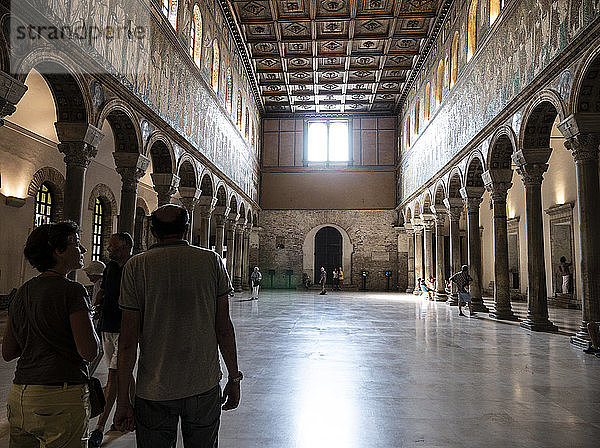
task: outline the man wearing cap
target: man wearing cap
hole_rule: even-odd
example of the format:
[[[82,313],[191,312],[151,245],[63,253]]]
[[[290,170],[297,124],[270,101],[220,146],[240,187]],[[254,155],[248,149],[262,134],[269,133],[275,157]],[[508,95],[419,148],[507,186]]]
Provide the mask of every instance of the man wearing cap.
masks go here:
[[[110,236],[107,248],[110,260],[103,273],[102,285],[95,302],[96,307],[100,307],[100,313],[101,317],[100,328],[102,332],[102,343],[104,354],[104,358],[108,368],[108,378],[105,390],[106,405],[104,411],[99,417],[95,430],[90,434],[89,445],[95,448],[100,447],[103,439],[104,429],[116,398],[118,381],[117,370],[118,343],[121,327],[121,312],[119,304],[120,287],[123,267],[132,255],[133,239],[128,232],[118,232]],[[131,375],[126,387],[134,387],[133,379]]]
[[[119,391],[114,422],[118,430],[136,430],[137,448],[170,448],[176,445],[178,424],[181,419],[184,447],[216,447],[221,411],[237,408],[240,398],[240,382],[244,376],[238,369],[235,332],[230,318],[228,296],[232,289],[230,280],[221,258],[216,252],[190,245],[184,238],[190,221],[186,208],[168,203],[153,211],[151,218],[151,231],[159,241],[147,251],[131,258],[124,267],[120,299],[123,316],[118,361]],[[122,386],[133,370],[138,342],[140,347],[135,406],[130,401],[127,388]],[[227,367],[228,379],[222,393],[219,383],[222,376],[219,359],[219,350]]]

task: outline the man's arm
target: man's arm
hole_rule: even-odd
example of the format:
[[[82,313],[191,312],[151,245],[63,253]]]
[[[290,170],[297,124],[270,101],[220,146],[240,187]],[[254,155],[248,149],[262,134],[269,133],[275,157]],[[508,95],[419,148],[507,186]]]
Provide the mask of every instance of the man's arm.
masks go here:
[[[229,378],[237,377],[239,372],[237,358],[237,352],[235,334],[234,328],[229,315],[229,307],[228,294],[217,298],[216,324],[215,328],[218,345],[226,365]],[[235,382],[229,379],[223,391],[223,396],[222,400],[224,403],[223,410],[235,409],[239,404],[240,398],[240,382]]]
[[[118,384],[117,407],[114,419],[114,423],[117,429],[124,431],[133,431],[135,427],[134,418],[133,407],[129,397],[130,381],[135,363],[140,329],[140,311],[122,309],[122,316],[121,330],[119,338],[118,360],[117,364],[118,376]]]

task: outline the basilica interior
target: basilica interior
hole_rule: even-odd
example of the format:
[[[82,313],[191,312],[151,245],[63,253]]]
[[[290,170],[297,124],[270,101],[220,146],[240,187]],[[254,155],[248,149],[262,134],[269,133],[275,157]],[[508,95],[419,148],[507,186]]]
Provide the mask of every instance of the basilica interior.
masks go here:
[[[240,363],[246,377],[240,409],[223,414],[220,444],[225,447],[319,447],[598,446],[600,433],[600,359],[583,353],[590,343],[587,324],[600,321],[600,219],[600,3],[596,0],[9,0],[0,1],[0,309],[5,309],[16,288],[36,274],[23,255],[24,242],[34,226],[69,219],[81,225],[86,262],[108,260],[107,241],[116,230],[132,234],[135,254],[153,245],[149,216],[160,204],[175,203],[187,208],[191,218],[188,241],[221,254],[234,287],[230,313],[238,334]],[[459,319],[457,289],[445,282],[466,264],[473,279],[469,289],[478,319]],[[263,272],[261,300],[249,303],[248,279],[255,265]],[[7,397],[15,364],[0,366],[0,400]],[[135,447],[133,434],[112,434],[105,446]],[[420,296],[419,280],[432,278],[433,301]],[[328,295],[319,296],[320,267],[327,271]],[[333,270],[344,269],[342,291],[333,290]],[[8,446],[6,419],[0,418],[0,446]]]

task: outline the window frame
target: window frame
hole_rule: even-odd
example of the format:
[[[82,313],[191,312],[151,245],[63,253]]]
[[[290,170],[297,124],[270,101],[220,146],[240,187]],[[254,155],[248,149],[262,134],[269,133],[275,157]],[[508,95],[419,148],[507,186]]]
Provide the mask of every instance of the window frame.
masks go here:
[[[105,205],[100,197],[95,197],[94,210],[92,216],[92,230],[91,253],[91,257],[92,261],[102,261],[103,257],[104,243],[104,236],[106,213],[105,214],[106,209]],[[98,212],[99,207],[100,211]]]
[[[53,222],[55,221],[55,201],[53,189],[48,182],[43,182],[37,192],[35,197],[34,208],[34,227]],[[43,208],[44,212],[38,211]],[[41,200],[40,195],[45,199]],[[40,220],[38,224],[38,216]]]
[[[304,142],[303,155],[303,165],[307,166],[311,165],[316,166],[323,166],[328,167],[333,165],[337,167],[341,166],[349,166],[353,164],[352,125],[352,119],[347,117],[310,117],[303,120],[303,137]],[[327,128],[327,143],[326,160],[322,161],[312,161],[308,159],[308,151],[309,131],[310,123],[314,122],[325,123]],[[344,161],[338,161],[330,160],[329,135],[331,123],[335,122],[342,122],[346,123],[348,136],[348,159]]]

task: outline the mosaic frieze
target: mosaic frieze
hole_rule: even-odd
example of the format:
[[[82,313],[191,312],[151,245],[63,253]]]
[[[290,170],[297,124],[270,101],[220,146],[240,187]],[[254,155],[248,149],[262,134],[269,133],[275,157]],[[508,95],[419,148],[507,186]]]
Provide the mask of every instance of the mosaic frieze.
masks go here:
[[[468,66],[461,63],[457,84],[448,92],[447,58],[449,39],[442,51],[436,50],[437,57],[429,57],[428,75],[421,78],[422,84],[410,98],[401,122],[404,132],[407,115],[411,116],[411,127],[414,126],[414,104],[417,99],[423,100],[424,83],[431,82],[432,98],[432,120],[417,136],[411,134],[412,146],[402,154],[401,168],[402,182],[400,201],[407,197],[437,173],[460,151],[559,55],[572,40],[600,16],[600,3],[594,0],[541,1],[528,0],[517,3],[499,25]],[[435,70],[440,57],[445,61],[445,82],[444,99],[438,111],[434,110]],[[571,72],[564,71],[557,86],[562,97],[567,98],[572,88],[573,76]],[[464,36],[459,50],[465,51]]]
[[[137,25],[145,29],[144,38],[136,39],[130,37],[112,41],[105,38],[70,40],[90,55],[98,69],[98,73],[110,73],[183,136],[251,197],[257,201],[257,176],[252,174],[258,169],[256,156],[244,138],[235,130],[235,126],[215,101],[214,94],[225,105],[226,68],[231,67],[233,72],[234,98],[234,114],[238,88],[242,93],[244,108],[248,107],[253,126],[258,131],[259,115],[239,55],[218,6],[212,1],[201,2],[203,25],[202,53],[200,67],[196,66],[175,47],[155,18],[150,14],[143,0],[70,0],[31,0],[33,5],[48,16],[53,24],[73,26],[86,24],[102,30],[112,26],[127,33],[135,32]],[[220,51],[220,76],[218,93],[210,87],[214,39],[218,40]],[[192,5],[190,0],[179,1],[179,7],[186,9],[181,22],[185,22]],[[94,85],[95,93],[91,96],[101,102],[101,88]],[[176,34],[184,47],[187,29]],[[251,126],[248,137],[252,137]]]

